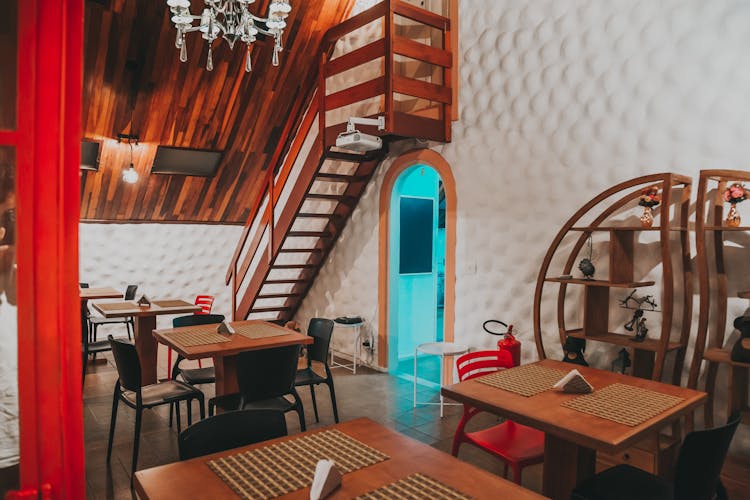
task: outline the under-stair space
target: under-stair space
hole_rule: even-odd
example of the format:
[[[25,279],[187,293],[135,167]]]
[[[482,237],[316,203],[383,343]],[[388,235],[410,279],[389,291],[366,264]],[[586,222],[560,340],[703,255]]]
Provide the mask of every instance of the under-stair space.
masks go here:
[[[390,141],[406,138],[419,138],[443,142],[450,141],[452,92],[451,81],[450,22],[446,18],[402,1],[383,1],[328,31],[324,39],[328,48],[323,51],[321,69],[316,90],[299,89],[299,108],[304,114],[294,130],[292,126],[280,139],[288,144],[285,156],[268,175],[267,181],[259,194],[226,276],[226,283],[232,287],[234,319],[257,319],[285,321],[293,317],[362,196]],[[336,138],[345,128],[350,117],[385,117],[385,129],[357,125],[363,133],[381,136],[385,145],[382,149],[363,153],[336,148]]]

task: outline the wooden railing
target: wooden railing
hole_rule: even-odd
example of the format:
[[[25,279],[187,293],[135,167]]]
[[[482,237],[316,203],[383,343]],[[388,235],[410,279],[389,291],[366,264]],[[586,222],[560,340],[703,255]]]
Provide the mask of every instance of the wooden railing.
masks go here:
[[[449,142],[451,137],[452,94],[451,85],[452,77],[451,28],[449,19],[400,0],[386,0],[329,30],[326,35],[326,41],[333,44],[372,22],[382,19],[382,37],[348,53],[332,59],[328,54],[322,54],[318,93],[320,112],[319,127],[326,147],[333,146],[338,134],[345,130],[346,122],[328,124],[325,113],[375,98],[382,98],[382,112],[371,116],[384,114],[386,124],[385,130],[379,131],[374,127],[357,127],[369,134],[385,136],[414,137]],[[326,88],[329,79],[346,71],[384,57],[381,75],[327,95]],[[397,74],[394,67],[394,55],[400,55],[421,63],[441,68],[442,84],[436,84]],[[396,28],[397,15],[415,22],[427,30],[436,29],[440,31],[440,48],[397,35]],[[423,113],[417,114],[397,110],[393,100],[396,93],[436,103],[435,117]]]

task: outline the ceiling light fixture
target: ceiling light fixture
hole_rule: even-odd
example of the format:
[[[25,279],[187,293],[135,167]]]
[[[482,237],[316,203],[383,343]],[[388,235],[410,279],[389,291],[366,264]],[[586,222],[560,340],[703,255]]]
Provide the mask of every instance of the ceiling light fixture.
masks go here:
[[[118,134],[118,143],[127,142],[130,148],[130,161],[129,168],[123,171],[123,181],[130,184],[135,184],[139,178],[138,172],[134,169],[133,156],[133,144],[138,145],[139,137],[138,135],[124,134]]]
[[[274,37],[274,44],[272,62],[274,66],[279,66],[279,52],[283,51],[282,36],[286,24],[285,20],[291,11],[291,6],[288,0],[271,0],[267,18],[256,17],[248,9],[256,0],[204,0],[204,9],[199,17],[190,13],[190,0],[166,0],[172,14],[171,19],[177,29],[176,48],[180,50],[180,61],[187,62],[186,33],[200,31],[208,44],[208,52],[206,70],[213,71],[212,43],[220,36],[226,40],[231,50],[238,40],[246,45],[245,71],[250,72],[252,68],[250,47],[259,33]],[[199,25],[192,25],[197,20]]]

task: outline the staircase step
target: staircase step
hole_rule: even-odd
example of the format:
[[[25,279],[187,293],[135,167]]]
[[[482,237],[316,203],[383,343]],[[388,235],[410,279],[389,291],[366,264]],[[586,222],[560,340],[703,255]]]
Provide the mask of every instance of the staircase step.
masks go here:
[[[307,199],[315,199],[331,201],[336,201],[340,203],[353,203],[357,201],[357,198],[352,196],[335,195],[325,194],[319,194],[309,193],[305,195]]]
[[[273,269],[309,269],[318,267],[318,266],[311,264],[286,264],[282,265],[274,265],[270,267]]]
[[[282,311],[287,311],[291,309],[290,307],[285,307],[282,306],[278,307],[270,307],[256,308],[252,308],[249,313],[277,312]]]
[[[322,249],[317,248],[311,249],[300,248],[284,249],[283,248],[279,250],[279,253],[322,253]]]
[[[297,217],[304,218],[308,218],[331,219],[337,219],[342,217],[338,214],[328,213],[312,213],[302,212],[297,214]]]
[[[305,279],[279,279],[277,280],[266,280],[265,279],[264,284],[291,284],[306,283],[309,281]]]
[[[286,236],[295,237],[311,237],[328,238],[333,236],[332,232],[324,231],[289,231]]]
[[[344,174],[330,173],[318,172],[315,177],[319,180],[323,180],[333,182],[346,182],[348,183],[363,182],[367,180],[367,176],[348,175]]]
[[[284,294],[262,294],[257,296],[256,298],[259,299],[272,299],[287,298],[298,297],[302,294],[296,293],[288,293]]]
[[[339,151],[332,151],[328,150],[323,156],[327,159],[332,159],[350,162],[353,163],[360,163],[371,160],[375,156],[368,154],[359,154],[347,153]]]

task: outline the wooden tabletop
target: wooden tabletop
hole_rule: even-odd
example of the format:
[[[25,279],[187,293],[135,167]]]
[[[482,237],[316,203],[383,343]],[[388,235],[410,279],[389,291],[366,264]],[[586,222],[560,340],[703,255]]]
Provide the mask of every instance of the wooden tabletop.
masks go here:
[[[254,339],[238,334],[229,336],[230,341],[211,344],[187,347],[177,344],[169,338],[169,334],[178,334],[194,327],[185,327],[154,330],[153,334],[157,341],[172,348],[184,357],[191,360],[212,357],[223,357],[235,355],[241,352],[253,350],[266,349],[296,344],[313,344],[313,338],[283,327],[261,320],[249,320],[245,321],[229,322],[232,327],[247,325],[261,325],[266,328],[275,328],[285,333],[281,335]]]
[[[470,380],[442,388],[444,396],[508,418],[581,446],[608,453],[616,453],[636,443],[651,431],[655,431],[703,403],[708,395],[702,392],[588,367],[584,367],[547,359],[536,363],[567,372],[575,368],[587,379],[596,390],[614,383],[620,383],[683,398],[682,402],[639,425],[629,426],[561,406],[562,403],[579,395],[549,390],[531,397],[526,397],[496,388],[474,380]]]
[[[138,316],[152,316],[172,314],[180,314],[193,313],[201,310],[201,308],[189,302],[178,299],[154,299],[150,307],[140,307],[136,301],[109,302],[103,303],[93,302],[92,306],[106,318]]]
[[[112,298],[123,298],[123,293],[114,288],[110,287],[101,287],[97,288],[80,288],[80,298],[83,300],[97,299]]]
[[[416,473],[422,473],[477,499],[511,498],[520,500],[545,498],[533,492],[419,442],[398,433],[368,419],[363,418],[234,450],[140,471],[135,474],[135,488],[139,498],[164,500],[189,498],[198,499],[235,498],[234,492],[206,465],[207,460],[267,445],[275,442],[287,440],[333,428],[338,430],[388,455],[389,459],[374,465],[344,475],[341,487],[329,499],[349,499]],[[281,497],[291,499],[309,499],[309,487]]]

